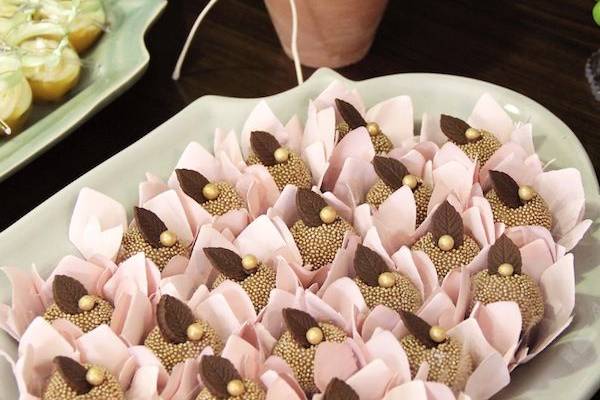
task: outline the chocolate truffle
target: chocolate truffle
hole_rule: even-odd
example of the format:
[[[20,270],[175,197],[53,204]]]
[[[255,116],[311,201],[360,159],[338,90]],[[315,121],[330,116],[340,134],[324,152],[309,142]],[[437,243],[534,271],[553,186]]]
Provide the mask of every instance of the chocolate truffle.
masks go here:
[[[181,188],[183,192],[197,202],[208,212],[214,216],[219,216],[231,211],[245,208],[244,202],[233,186],[229,183],[225,181],[210,182],[203,175],[196,171],[187,169],[177,169],[175,172]]]
[[[501,146],[500,141],[491,133],[484,130],[476,129],[472,127],[466,122],[458,118],[446,115],[441,115],[440,122],[442,132],[448,137],[448,139],[462,149],[469,158],[479,161],[482,167],[489,159]]]
[[[393,144],[389,138],[381,130],[379,126],[376,122],[367,122],[353,105],[341,99],[336,99],[335,101],[337,109],[344,121],[340,123],[336,126],[336,130],[339,141],[349,132],[360,127],[365,127],[370,135],[371,141],[375,150],[376,154],[386,154],[393,149]]]

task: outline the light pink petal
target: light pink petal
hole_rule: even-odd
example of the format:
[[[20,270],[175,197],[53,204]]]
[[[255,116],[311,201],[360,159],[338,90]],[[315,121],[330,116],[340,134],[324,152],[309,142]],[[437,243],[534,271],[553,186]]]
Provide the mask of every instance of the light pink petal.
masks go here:
[[[125,209],[120,203],[101,193],[89,188],[83,188],[80,192],[74,209],[69,228],[69,238],[86,259],[96,254],[101,254],[111,259],[115,258],[121,242],[122,234],[127,226],[127,219]]]
[[[228,230],[234,235],[238,235],[248,224],[250,220],[247,209],[238,209],[236,210],[231,210],[224,214],[220,216],[215,218],[213,225],[216,230],[223,231]]]
[[[60,355],[72,356],[73,357],[77,354],[68,340],[61,336],[59,332],[55,329],[45,320],[41,317],[37,317],[31,323],[22,336],[18,346],[19,357],[29,348],[35,350],[35,360],[36,364],[45,367],[51,368],[51,363],[55,356]]]
[[[299,388],[295,389],[290,385],[289,381],[285,379],[273,371],[267,371],[261,378],[263,382],[268,388],[266,396],[266,400],[278,400],[282,399],[291,400],[305,400],[306,398],[305,394]]]
[[[513,130],[513,122],[511,118],[501,106],[496,101],[489,93],[484,93],[479,99],[475,105],[473,110],[467,121],[472,126],[478,129],[483,129],[492,133],[503,143],[508,141]]]
[[[465,393],[474,399],[488,399],[510,383],[510,378],[509,372],[505,362],[500,354],[496,353],[491,353],[480,362],[478,366],[473,372],[466,382]]]
[[[582,221],[576,225],[571,230],[567,232],[559,239],[558,243],[562,246],[568,251],[572,250],[579,242],[583,237],[592,224],[592,220],[587,219]]]
[[[246,227],[237,237],[234,243],[239,250],[241,254],[254,254],[259,260],[269,260],[273,252],[287,245],[279,231],[272,221],[265,215],[261,215]]]
[[[562,322],[569,319],[573,311],[575,303],[575,283],[573,258],[573,254],[569,253],[560,259],[543,273],[539,282],[545,302],[545,312],[544,319],[541,323],[539,328],[539,337],[544,337],[547,333],[548,327],[557,323],[562,324]]]
[[[354,158],[349,158],[345,160],[334,188],[333,193],[348,206],[355,206],[364,202],[368,190],[374,185],[378,178],[370,161]]]
[[[520,146],[529,154],[535,154],[535,149],[533,141],[533,127],[531,123],[527,123],[517,122],[511,135],[511,141],[516,143]]]
[[[361,159],[367,162],[371,161],[375,155],[375,151],[368,132],[363,126],[350,132],[338,143],[333,152],[329,161],[330,164],[323,181],[323,185],[326,190],[333,189],[341,171],[344,163],[347,158],[354,158]]]
[[[353,374],[359,369],[356,359],[351,348],[347,345],[343,343],[324,342],[317,346],[314,362],[314,380],[317,387],[323,393],[331,379],[336,378],[345,380]]]
[[[449,140],[442,131],[440,125],[440,114],[430,114],[424,113],[422,116],[420,134],[420,142],[425,142],[427,141],[432,142],[440,146],[447,142]]]
[[[324,176],[329,166],[328,157],[325,146],[320,142],[316,142],[303,149],[302,159],[303,159],[310,169],[314,184],[321,187]]]
[[[18,340],[33,319],[44,312],[45,308],[37,291],[33,274],[19,268],[6,267],[1,269],[6,275],[10,282],[12,295],[11,301],[12,307],[0,303],[0,326],[15,339]]]
[[[449,387],[444,384],[436,382],[425,382],[426,389],[427,391],[427,395],[429,400],[454,400],[456,399],[452,391]]]
[[[125,362],[129,357],[127,346],[119,338],[107,325],[101,325],[80,337],[77,341],[77,347],[81,354],[81,361],[88,363],[101,365],[109,370],[113,375],[118,376]]]
[[[200,144],[196,142],[190,142],[186,147],[178,160],[174,169],[187,169],[196,171],[202,174],[210,181],[214,181],[220,179],[217,161],[212,154]],[[178,181],[174,171],[169,178],[168,183],[171,188],[179,187]]]
[[[252,111],[245,122],[241,132],[241,140],[242,153],[246,159],[251,152],[250,143],[250,136],[252,131],[265,131],[270,133],[276,137],[281,144],[285,144],[284,140],[286,136],[284,132],[284,126],[274,114],[268,105],[265,100],[261,100]]]
[[[358,287],[353,280],[347,277],[344,277],[332,283],[324,292],[322,296],[323,300],[345,317],[353,316],[356,309],[360,313],[366,313],[368,308],[362,295]]]
[[[486,305],[480,305],[476,317],[475,317],[488,342],[500,353],[505,356],[505,360],[510,360],[513,354],[510,352],[515,350],[515,345],[519,342],[522,325],[521,313],[517,304],[513,302],[497,302]]]
[[[394,372],[387,366],[385,362],[379,359],[376,359],[365,366],[352,376],[346,380],[346,383],[352,387],[359,396],[361,400],[380,400],[384,394],[388,383],[394,376]]]
[[[329,107],[319,110],[316,109],[312,101],[309,104],[308,114],[304,134],[302,138],[302,147],[305,152],[307,148],[312,147],[318,143],[321,145],[323,154],[326,160],[330,157],[335,145],[335,111],[334,107]]]
[[[168,229],[176,234],[179,239],[185,243],[190,243],[193,241],[194,237],[186,216],[185,211],[175,191],[173,189],[168,191],[164,192],[145,203],[143,207],[153,212],[164,222]]]
[[[389,137],[395,147],[401,146],[402,144],[413,140],[413,108],[410,96],[397,96],[384,101],[377,104],[368,110],[366,116],[367,121],[376,121],[384,134]]]
[[[256,217],[266,212],[269,207],[275,203],[279,195],[279,190],[273,178],[265,167],[261,165],[251,165],[245,169],[243,174],[238,180],[235,186],[237,192],[241,194],[246,201],[250,215]]]
[[[149,299],[137,289],[133,289],[128,293],[122,292],[115,300],[115,308],[111,320],[111,329],[118,333],[125,342],[130,345],[134,345],[139,344],[153,323],[153,306]]]
[[[396,380],[400,383],[410,381],[411,375],[408,359],[398,339],[389,331],[384,330],[374,335],[366,344],[369,354],[369,360],[381,359],[393,370],[396,375]]]
[[[246,164],[242,155],[237,135],[235,131],[231,130],[227,133],[223,130],[216,127],[214,137],[214,153],[216,157],[220,157],[224,155],[239,169],[243,169]]]
[[[448,334],[456,338],[460,341],[464,348],[472,357],[476,366],[491,354],[497,354],[502,359],[500,355],[487,341],[477,322],[474,318],[468,318],[448,331]]]
[[[240,328],[241,324],[234,312],[223,295],[219,294],[212,294],[207,299],[198,305],[194,311],[200,318],[208,323],[217,333],[223,339],[235,332]]]
[[[161,397],[166,400],[170,399],[174,400],[192,398],[199,390],[200,386],[197,379],[199,368],[199,360],[187,359],[186,361],[175,366],[166,386],[161,393]]]
[[[408,382],[394,388],[388,392],[384,398],[384,400],[402,400],[406,399],[415,400],[429,400],[426,390],[424,381],[419,380]]]
[[[368,340],[373,334],[377,328],[385,329],[390,331],[401,321],[398,313],[387,307],[382,305],[378,305],[368,314],[363,323],[361,333],[363,339]]]
[[[223,295],[229,305],[239,321],[252,321],[256,319],[256,313],[253,305],[245,290],[238,284],[230,280],[226,280],[216,288],[212,290],[211,295]]]
[[[159,379],[159,368],[156,366],[143,366],[137,370],[134,376],[129,389],[126,394],[127,398],[145,400],[159,400],[160,398],[157,390]]]
[[[373,216],[373,221],[376,228],[388,253],[392,254],[403,245],[409,243],[415,229],[416,213],[416,206],[414,196],[411,190],[407,186],[403,186],[387,198],[380,206]]]
[[[140,206],[152,198],[167,190],[169,190],[169,186],[161,181],[162,182],[154,182],[144,181],[139,184],[138,189],[138,205]]]
[[[533,185],[538,194],[540,194],[547,204],[554,217],[553,226],[553,233],[559,236],[563,235],[573,228],[581,219],[585,198],[580,172],[572,167],[558,170],[546,172],[537,176]],[[565,191],[555,190],[563,184],[569,181],[569,190]]]
[[[340,99],[352,104],[363,116],[365,108],[362,100],[357,91],[348,89],[344,84],[339,81],[335,80],[322,92],[314,99],[314,105],[319,110],[328,107],[335,107],[335,99]],[[341,119],[338,113],[338,119]]]
[[[233,335],[228,338],[223,350],[221,356],[230,360],[234,366],[245,378],[254,379],[258,378],[259,368],[259,362],[262,356],[258,349],[242,338],[236,335]]]

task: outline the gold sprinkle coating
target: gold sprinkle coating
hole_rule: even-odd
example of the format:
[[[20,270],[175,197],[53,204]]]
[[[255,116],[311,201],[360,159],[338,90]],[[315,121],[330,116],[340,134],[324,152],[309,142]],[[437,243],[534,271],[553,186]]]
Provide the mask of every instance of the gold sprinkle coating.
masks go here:
[[[536,225],[551,229],[552,225],[552,216],[545,201],[537,194],[529,201],[522,206],[514,209],[506,206],[501,201],[493,189],[485,195],[491,206],[493,213],[495,222],[503,222],[507,227]]]
[[[273,349],[273,355],[279,356],[286,361],[293,371],[298,382],[305,392],[310,394],[317,392],[317,388],[314,382],[314,359],[316,351],[316,346],[312,346],[305,348],[297,343],[292,337],[289,331],[285,331],[275,345]],[[319,327],[322,329],[326,341],[340,343],[344,342],[347,336],[344,331],[336,326],[329,323],[319,323]]]
[[[172,343],[166,340],[161,333],[158,326],[153,329],[145,340],[144,345],[150,349],[160,360],[170,374],[174,366],[186,359],[197,357],[204,348],[210,346],[214,351],[216,355],[220,354],[223,348],[223,342],[212,327],[203,321],[195,321],[202,325],[204,334],[199,341],[187,341],[183,343]]]
[[[95,386],[87,393],[78,396],[68,385],[64,380],[60,372],[56,371],[51,375],[42,395],[42,400],[124,400],[125,398],[123,391],[117,379],[109,372],[105,370],[105,378],[101,385]],[[89,369],[94,365],[88,364],[82,364]]]
[[[310,189],[312,186],[312,176],[309,168],[299,156],[294,152],[290,150],[288,160],[285,162],[279,163],[272,166],[265,166],[281,191],[288,184],[294,185],[300,188]],[[251,154],[246,161],[248,165],[262,164],[259,158],[255,154]]]
[[[221,181],[212,183],[217,187],[219,194],[214,200],[209,200],[202,203],[202,207],[212,215],[215,216],[220,216],[230,211],[245,208],[244,202],[233,186],[227,182]]]
[[[313,271],[333,261],[337,251],[342,245],[345,234],[349,231],[353,231],[353,227],[348,222],[343,219],[338,217],[336,221],[330,224],[323,224],[317,227],[307,227],[302,220],[297,221],[290,230],[299,250],[305,265],[311,264]]]
[[[395,278],[395,282],[393,286],[389,288],[377,286],[370,286],[363,282],[359,277],[355,277],[354,280],[363,296],[368,307],[372,309],[377,305],[381,304],[397,311],[401,310],[414,313],[419,309],[422,304],[422,298],[420,293],[410,280],[397,272],[391,272]]]
[[[457,340],[451,337],[447,341],[429,349],[412,335],[408,335],[402,338],[400,342],[408,358],[412,376],[414,377],[421,363],[425,361],[429,363],[429,369],[428,380],[438,382],[445,384],[455,391],[463,389],[467,379],[472,371],[473,363],[469,354],[462,350],[462,346]]]
[[[275,288],[276,282],[276,272],[269,266],[259,263],[257,270],[242,281],[238,282],[247,293],[257,313],[265,307],[268,301],[271,290]],[[219,273],[212,285],[213,290],[220,285],[220,284],[229,279],[223,274]]]
[[[444,278],[452,269],[469,264],[480,251],[479,245],[469,236],[464,234],[464,240],[461,246],[448,251],[441,250],[437,245],[433,243],[433,235],[429,232],[418,240],[410,249],[414,251],[422,251],[427,254],[435,266],[440,284]]]
[[[389,138],[385,134],[380,131],[378,134],[374,135],[370,134],[371,141],[374,147],[376,154],[380,155],[384,155],[393,149],[393,144]],[[336,128],[338,135],[338,143],[350,130],[348,124],[344,122],[337,124]]]
[[[542,320],[544,313],[544,300],[539,287],[530,276],[523,274],[514,274],[510,276],[503,276],[494,274],[490,275],[487,270],[483,270],[471,277],[472,285],[471,287],[472,299],[468,312],[469,314],[477,301],[487,304],[499,301],[514,301],[518,305],[521,312],[523,323],[523,332],[532,328]]]
[[[422,179],[417,177],[418,186],[416,190],[413,191],[416,207],[416,226],[418,226],[424,221],[427,216],[427,211],[432,192],[432,188],[430,186],[423,183]],[[378,179],[374,185],[369,190],[366,196],[366,202],[376,208],[378,208],[393,192],[390,187],[385,184],[382,179]]]
[[[217,397],[211,394],[209,390],[206,388],[203,389],[196,398],[196,400],[262,400],[266,399],[266,394],[260,385],[251,380],[243,379],[245,390],[243,394],[239,396],[231,396],[224,398]]]
[[[77,314],[71,314],[65,313],[55,304],[53,304],[47,308],[43,316],[43,318],[49,322],[52,322],[57,319],[65,319],[77,326],[85,333],[90,331],[103,324],[110,324],[114,308],[109,302],[97,296],[89,295],[94,299],[95,303],[94,307],[88,311],[83,311]]]
[[[145,241],[141,233],[137,227],[133,226],[124,234],[121,248],[118,255],[117,262],[119,263],[131,257],[140,252],[143,252],[147,258],[151,259],[158,267],[161,272],[164,268],[173,257],[177,255],[188,256],[188,252],[178,240],[173,246],[155,248]]]
[[[481,130],[481,139],[466,144],[456,145],[463,150],[468,157],[474,160],[477,159],[482,167],[489,159],[501,146],[500,142],[492,133]]]

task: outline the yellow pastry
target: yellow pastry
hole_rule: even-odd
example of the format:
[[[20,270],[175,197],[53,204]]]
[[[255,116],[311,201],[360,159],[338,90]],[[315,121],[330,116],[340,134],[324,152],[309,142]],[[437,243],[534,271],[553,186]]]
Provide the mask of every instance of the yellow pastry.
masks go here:
[[[4,55],[0,57],[0,121],[0,136],[10,134],[15,134],[21,129],[27,118],[32,102],[32,92],[29,84],[23,75],[20,62],[15,55]]]

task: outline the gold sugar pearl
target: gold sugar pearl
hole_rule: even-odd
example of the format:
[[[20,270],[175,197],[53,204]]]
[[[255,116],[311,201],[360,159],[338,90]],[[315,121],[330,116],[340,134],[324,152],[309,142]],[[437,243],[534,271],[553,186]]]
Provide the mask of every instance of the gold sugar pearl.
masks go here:
[[[204,331],[202,324],[201,324],[197,322],[188,326],[186,332],[188,339],[193,341],[197,341],[201,339],[203,337]]]
[[[335,209],[333,207],[329,206],[324,206],[320,211],[319,216],[322,221],[327,224],[330,224],[334,222],[337,217],[337,213]]]
[[[79,299],[78,304],[79,309],[83,311],[89,311],[93,309],[96,303],[96,302],[93,296],[89,295],[84,295]]]
[[[103,369],[95,366],[92,366],[87,370],[86,375],[86,381],[90,384],[94,386],[97,386],[103,383],[105,379],[105,373]]]
[[[445,329],[439,326],[432,326],[429,331],[429,335],[432,340],[437,343],[440,343],[446,340],[447,336]]]
[[[171,247],[175,245],[177,241],[177,237],[175,233],[171,231],[167,230],[163,232],[160,235],[159,239],[161,244],[166,247]]]
[[[375,136],[379,134],[381,132],[380,129],[379,125],[375,122],[369,122],[366,127],[368,131],[371,136]]]
[[[534,189],[531,186],[525,185],[518,188],[518,195],[520,199],[524,201],[528,201],[532,200],[536,193]]]
[[[220,192],[219,188],[213,183],[207,183],[202,189],[202,195],[208,200],[214,200],[219,196]]]
[[[471,141],[479,139],[481,136],[481,132],[478,130],[474,128],[468,128],[465,133],[465,137],[469,140],[471,140]]]
[[[452,236],[446,234],[441,236],[438,241],[438,246],[441,250],[448,251],[452,250],[454,247],[454,240]]]
[[[393,273],[389,272],[384,272],[379,275],[378,279],[378,283],[380,287],[387,288],[391,288],[395,283],[395,277]]]
[[[242,257],[242,266],[245,270],[249,271],[254,269],[257,268],[258,264],[259,261],[258,261],[257,257],[252,254],[248,254]]]
[[[509,276],[513,275],[514,271],[514,266],[508,263],[502,263],[498,268],[498,273],[502,276],[508,277]]]
[[[417,187],[418,183],[418,181],[416,177],[413,175],[409,174],[405,176],[404,176],[402,180],[402,184],[407,186],[412,190],[413,190]]]
[[[289,160],[289,150],[285,148],[282,147],[275,150],[274,155],[275,160],[279,163],[283,163]]]
[[[245,387],[243,382],[239,379],[234,379],[230,381],[229,381],[227,385],[227,391],[231,397],[241,396],[245,391]]]
[[[323,331],[318,327],[311,327],[306,333],[306,338],[310,344],[315,345],[319,344],[323,341],[324,337]]]

